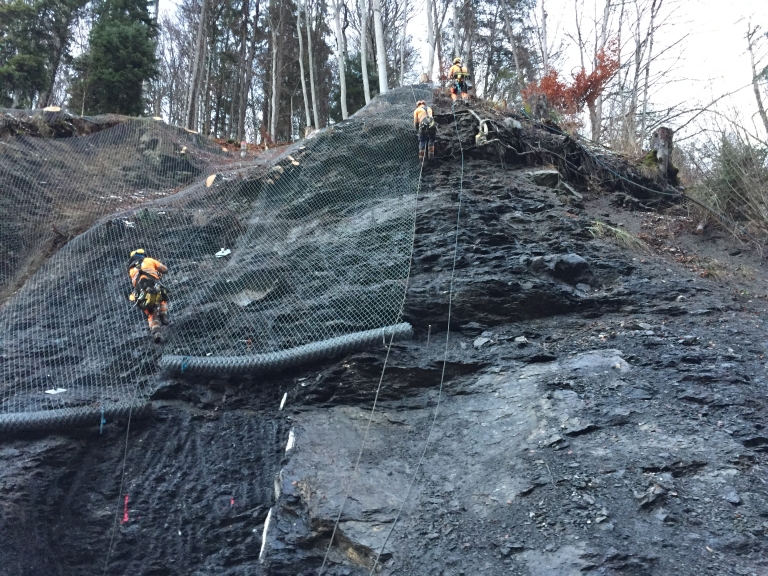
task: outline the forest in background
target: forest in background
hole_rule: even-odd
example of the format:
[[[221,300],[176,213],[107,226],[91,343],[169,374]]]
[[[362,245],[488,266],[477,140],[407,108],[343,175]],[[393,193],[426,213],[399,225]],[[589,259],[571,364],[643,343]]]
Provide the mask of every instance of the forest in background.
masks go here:
[[[689,32],[676,16],[683,0],[572,0],[570,13],[557,14],[557,22],[569,21],[566,28],[553,27],[548,0],[182,0],[162,11],[158,0],[5,0],[0,6],[0,108],[40,108],[52,105],[64,106],[76,114],[118,113],[135,116],[160,116],[166,121],[213,137],[264,144],[293,141],[305,135],[307,127],[321,128],[349,117],[379,92],[428,78],[444,88],[453,57],[461,56],[471,73],[471,94],[502,107],[523,108],[591,141],[629,155],[640,156],[653,131],[667,125],[685,136],[677,141],[675,157],[685,184],[724,212],[768,232],[768,118],[764,104],[768,82],[768,36],[758,23],[745,22],[744,55],[750,62],[753,77],[744,80],[754,93],[755,110],[725,113],[715,105],[728,94],[715,96],[709,104],[689,99],[671,104],[658,101],[659,88],[672,80]]]

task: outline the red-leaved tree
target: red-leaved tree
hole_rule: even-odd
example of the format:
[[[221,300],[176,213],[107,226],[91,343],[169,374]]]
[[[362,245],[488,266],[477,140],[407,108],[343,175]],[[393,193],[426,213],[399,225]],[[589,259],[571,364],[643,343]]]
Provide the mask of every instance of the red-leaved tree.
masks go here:
[[[619,49],[618,42],[614,39],[603,49],[596,56],[594,69],[588,74],[584,68],[580,68],[577,72],[573,73],[571,82],[567,83],[561,80],[556,70],[552,70],[538,81],[530,83],[522,92],[524,100],[533,107],[533,102],[540,102],[543,96],[549,108],[555,111],[569,124],[575,129],[580,126],[578,115],[586,105],[590,114],[590,118],[596,118],[596,102],[598,98],[605,90],[611,80],[619,70]]]

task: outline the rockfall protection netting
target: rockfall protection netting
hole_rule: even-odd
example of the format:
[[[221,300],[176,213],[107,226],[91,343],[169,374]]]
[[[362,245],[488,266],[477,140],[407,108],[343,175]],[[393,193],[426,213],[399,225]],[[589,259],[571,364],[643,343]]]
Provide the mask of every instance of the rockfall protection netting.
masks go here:
[[[432,99],[430,87],[402,88],[380,96],[353,117],[278,152],[237,163],[201,138],[154,122],[136,121],[68,142],[15,137],[0,144],[13,152],[0,154],[0,186],[16,185],[15,197],[35,207],[26,218],[56,222],[59,196],[70,193],[108,214],[122,198],[130,209],[106,216],[62,247],[0,308],[0,430],[55,426],[78,421],[98,422],[102,411],[106,417],[143,405],[155,386],[160,366],[177,373],[227,374],[280,368],[410,332],[408,324],[398,324],[411,257],[417,184],[420,172],[411,117],[415,99]],[[164,328],[167,342],[163,347],[152,344],[144,315],[127,301],[130,285],[126,267],[129,251],[141,247],[168,266],[171,326]],[[46,165],[53,162],[71,165],[70,180],[52,190]],[[20,250],[38,249],[51,239],[34,236],[17,243]],[[101,150],[108,145],[121,151],[106,159]],[[186,179],[195,183],[172,195]],[[2,287],[15,280],[6,272]],[[150,152],[168,146],[169,154]]]

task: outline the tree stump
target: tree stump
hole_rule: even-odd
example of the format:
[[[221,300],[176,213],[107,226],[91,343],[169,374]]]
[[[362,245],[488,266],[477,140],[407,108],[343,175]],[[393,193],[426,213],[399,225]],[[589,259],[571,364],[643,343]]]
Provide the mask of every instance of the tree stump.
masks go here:
[[[673,147],[673,138],[674,132],[671,128],[665,127],[661,127],[653,133],[651,137],[651,149],[656,152],[657,161],[662,175],[669,181],[675,177],[671,174],[671,155]]]
[[[549,107],[546,95],[535,93],[529,96],[528,101],[531,117],[539,121],[549,119]]]

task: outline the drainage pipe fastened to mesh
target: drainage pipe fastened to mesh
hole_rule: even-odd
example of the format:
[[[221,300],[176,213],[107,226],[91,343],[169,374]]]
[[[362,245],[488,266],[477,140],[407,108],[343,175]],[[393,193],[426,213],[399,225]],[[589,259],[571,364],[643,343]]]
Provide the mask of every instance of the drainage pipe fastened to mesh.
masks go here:
[[[103,408],[96,406],[65,408],[59,408],[46,410],[0,414],[0,433],[9,433],[25,431],[37,431],[68,428],[89,425],[98,426],[103,418],[110,421],[116,418],[128,416],[131,411],[135,415],[147,407],[144,400],[137,400],[135,406],[129,401],[112,404]]]
[[[201,374],[208,375],[267,372],[338,355],[344,353],[363,348],[392,336],[396,339],[409,338],[412,334],[412,326],[408,323],[401,323],[380,328],[358,332],[312,343],[281,351],[245,356],[203,356],[163,355],[160,361],[161,367],[169,372],[181,374]]]

